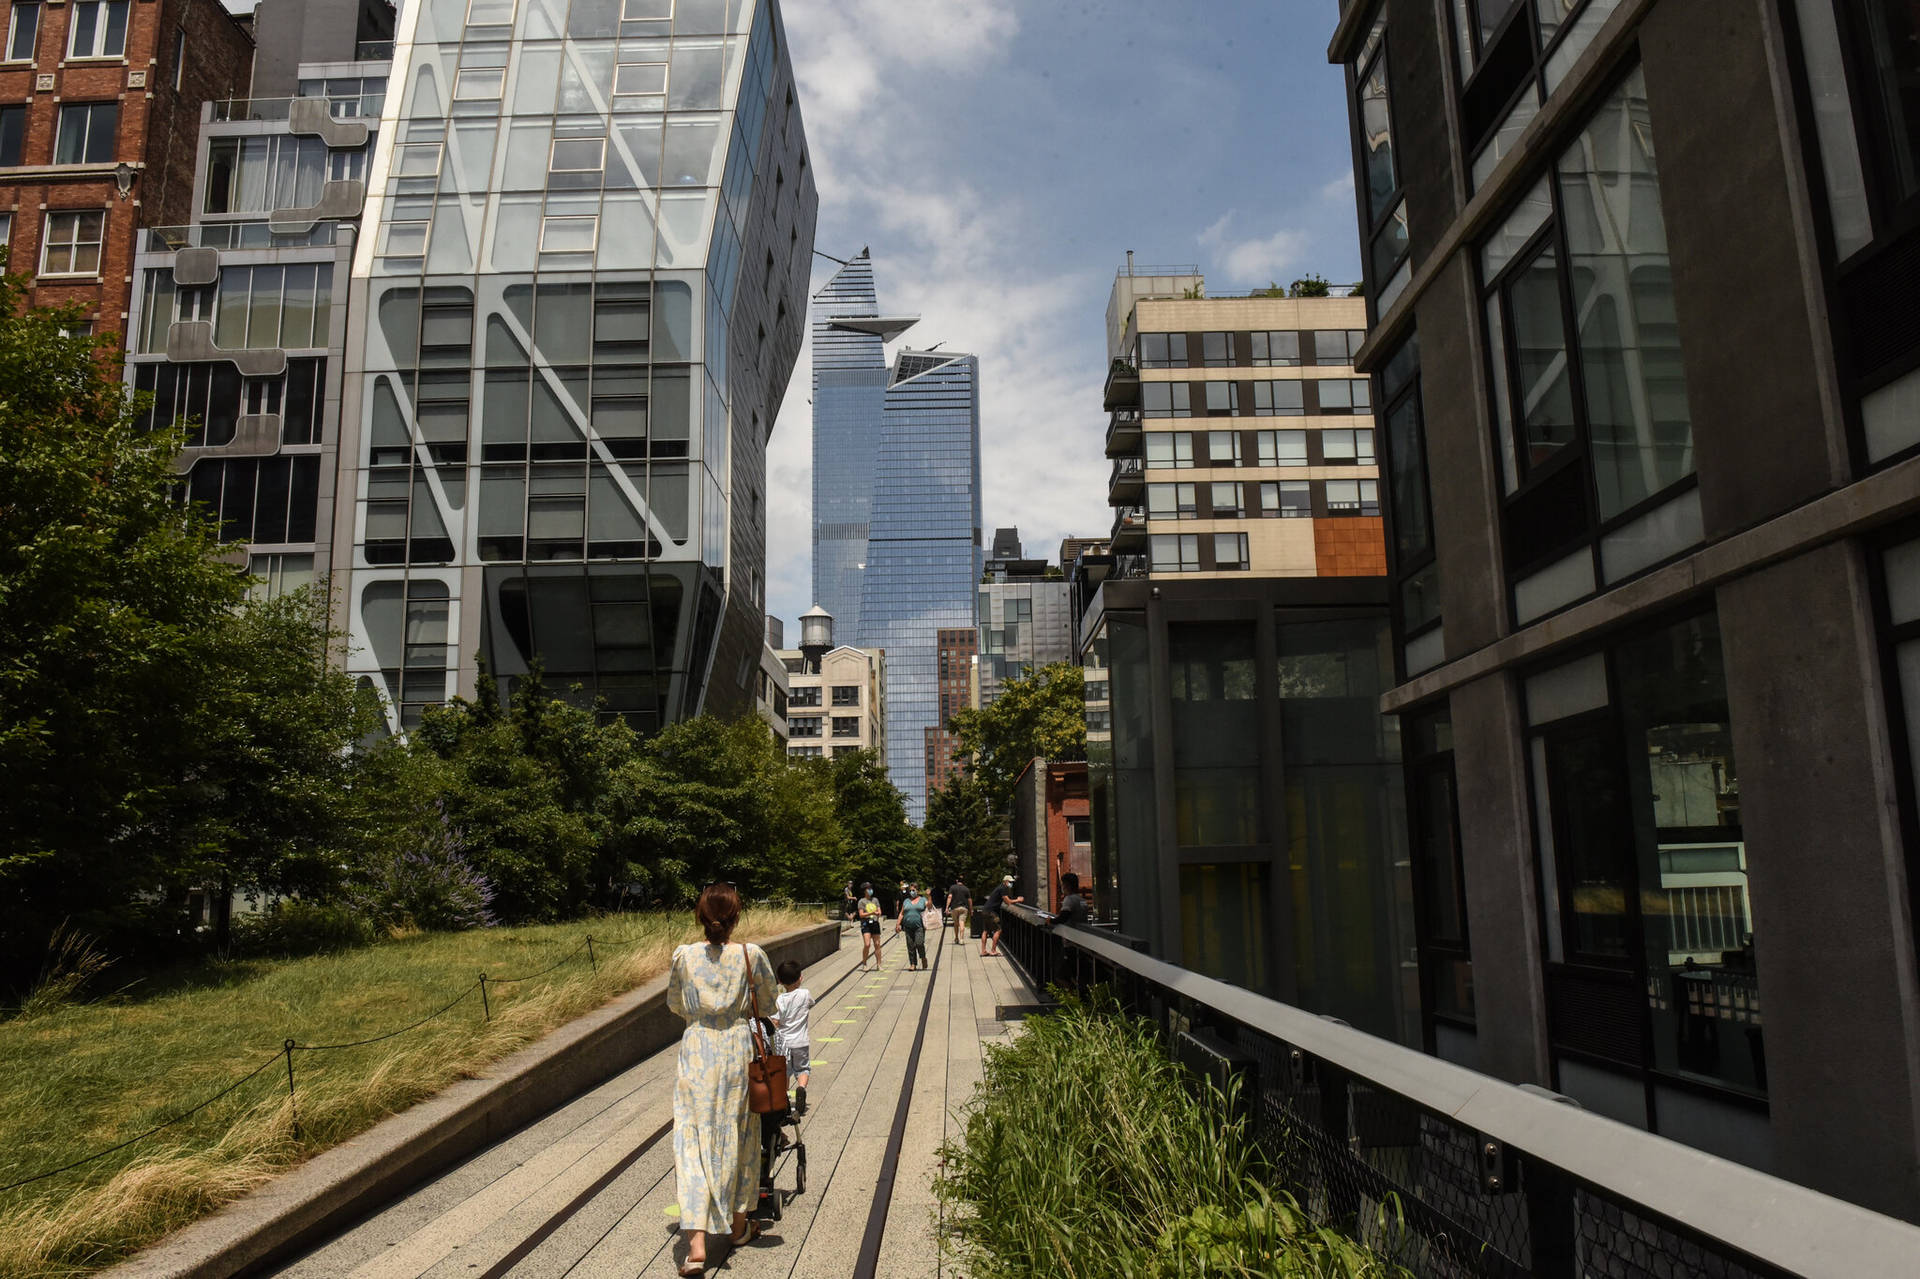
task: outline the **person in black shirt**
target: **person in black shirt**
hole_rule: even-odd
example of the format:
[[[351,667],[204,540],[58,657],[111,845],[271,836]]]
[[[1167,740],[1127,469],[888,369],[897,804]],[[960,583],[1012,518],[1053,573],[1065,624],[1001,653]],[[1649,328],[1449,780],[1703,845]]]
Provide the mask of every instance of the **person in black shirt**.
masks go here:
[[[969,887],[957,877],[947,892],[945,907],[946,917],[953,923],[955,931],[954,939],[956,946],[964,940],[967,916],[971,905],[971,895]]]
[[[1014,877],[1008,874],[990,893],[984,905],[981,939],[981,956],[998,956],[998,943],[1003,927],[1000,911],[1005,903],[1022,903],[1026,899],[1013,893]]]
[[[1090,921],[1091,913],[1089,905],[1081,893],[1079,877],[1076,872],[1064,872],[1059,879],[1063,894],[1061,904],[1053,922],[1084,925]]]

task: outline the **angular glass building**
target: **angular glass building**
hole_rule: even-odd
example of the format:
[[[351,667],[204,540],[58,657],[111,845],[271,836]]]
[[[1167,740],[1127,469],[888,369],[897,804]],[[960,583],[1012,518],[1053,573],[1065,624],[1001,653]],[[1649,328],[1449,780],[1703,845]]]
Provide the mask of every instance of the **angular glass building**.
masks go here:
[[[842,634],[858,647],[887,652],[888,766],[915,822],[924,814],[927,730],[940,724],[938,644],[941,629],[974,627],[974,592],[982,574],[978,362],[971,354],[902,350],[889,367],[883,345],[916,321],[880,313],[869,254],[863,250],[814,295],[814,592],[816,601],[841,620]]]
[[[350,639],[349,668],[380,686],[403,728],[427,705],[474,691],[481,662],[508,687],[539,661],[552,688],[599,702],[643,731],[688,714],[748,712],[763,642],[765,445],[797,353],[817,206],[782,25],[775,0],[425,0],[406,7],[397,31],[390,93],[368,176],[366,227],[353,258],[332,560]]]

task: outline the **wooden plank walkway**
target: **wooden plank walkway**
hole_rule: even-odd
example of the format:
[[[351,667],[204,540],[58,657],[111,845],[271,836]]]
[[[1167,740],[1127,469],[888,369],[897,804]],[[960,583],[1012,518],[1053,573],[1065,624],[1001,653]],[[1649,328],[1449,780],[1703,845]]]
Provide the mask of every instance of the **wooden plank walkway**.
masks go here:
[[[806,973],[815,998],[810,1113],[801,1123],[808,1154],[807,1188],[757,1242],[730,1255],[724,1241],[710,1245],[708,1271],[753,1279],[924,1278],[955,1273],[940,1255],[934,1181],[940,1145],[961,1134],[958,1113],[981,1077],[982,1049],[1018,1026],[996,1020],[1000,1006],[1032,1004],[1036,998],[1010,957],[981,958],[976,942],[956,943],[950,929],[929,941],[932,972],[906,972],[904,945],[889,935],[881,972],[859,972],[859,937],[849,927],[839,951]],[[395,1201],[276,1273],[292,1279],[501,1279],[623,1279],[674,1275],[684,1252],[677,1227],[671,1131],[676,1048],[658,1054]],[[893,1178],[883,1189],[881,1175],[917,1040],[920,1045]],[[788,1155],[775,1182],[791,1192],[795,1169]],[[862,1265],[863,1242],[884,1229]]]

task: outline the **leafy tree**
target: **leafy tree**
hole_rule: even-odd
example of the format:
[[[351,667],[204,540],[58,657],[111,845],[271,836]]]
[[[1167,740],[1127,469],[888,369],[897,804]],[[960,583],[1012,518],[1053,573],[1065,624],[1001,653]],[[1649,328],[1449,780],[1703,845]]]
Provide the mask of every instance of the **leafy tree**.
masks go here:
[[[993,812],[1003,815],[1009,810],[1017,778],[1035,756],[1054,761],[1082,760],[1087,756],[1083,672],[1077,665],[1061,661],[1005,683],[999,697],[987,708],[960,711],[952,721],[960,737],[960,749],[983,788]]]
[[[1309,274],[1292,282],[1288,294],[1295,298],[1316,298],[1330,296],[1330,284],[1317,274]]]
[[[891,900],[902,881],[925,883],[929,872],[923,840],[906,818],[905,797],[891,781],[885,766],[873,752],[866,750],[837,755],[828,764],[840,825],[847,839],[847,853],[853,878],[858,882],[872,882],[881,898]]]
[[[928,858],[935,869],[936,891],[944,890],[956,877],[973,889],[977,900],[1007,869],[1008,845],[1002,834],[1003,824],[990,807],[984,785],[976,778],[964,772],[950,777],[945,785],[929,796],[926,819],[923,829]]]

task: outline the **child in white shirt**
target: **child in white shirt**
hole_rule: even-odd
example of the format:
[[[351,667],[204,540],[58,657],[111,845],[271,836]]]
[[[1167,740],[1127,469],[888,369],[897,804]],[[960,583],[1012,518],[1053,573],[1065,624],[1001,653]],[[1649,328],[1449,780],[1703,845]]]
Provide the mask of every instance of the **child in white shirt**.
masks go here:
[[[801,965],[790,960],[779,964],[775,975],[786,991],[777,997],[777,1013],[774,1019],[777,1030],[776,1046],[787,1058],[789,1079],[796,1083],[796,1114],[806,1114],[810,1059],[809,1016],[813,1001],[810,992],[799,985],[802,973]]]

